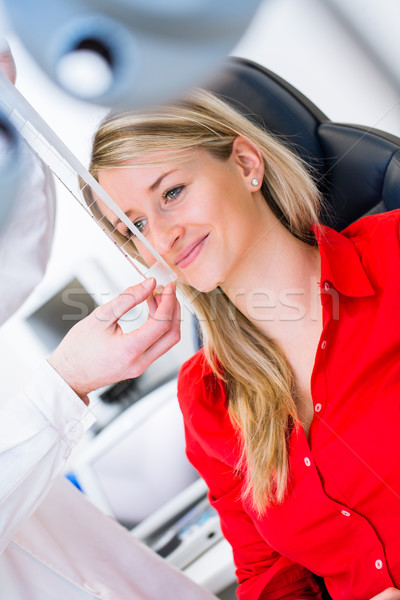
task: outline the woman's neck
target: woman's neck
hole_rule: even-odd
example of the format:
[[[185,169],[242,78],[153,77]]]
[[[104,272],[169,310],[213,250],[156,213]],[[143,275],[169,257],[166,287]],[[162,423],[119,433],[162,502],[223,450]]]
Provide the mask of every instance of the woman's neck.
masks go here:
[[[300,332],[306,329],[310,320],[319,320],[320,316],[320,255],[318,246],[311,246],[293,236],[271,212],[263,225],[263,234],[255,237],[253,245],[221,287],[224,292],[241,312],[262,331],[275,339],[283,337],[295,331]]]

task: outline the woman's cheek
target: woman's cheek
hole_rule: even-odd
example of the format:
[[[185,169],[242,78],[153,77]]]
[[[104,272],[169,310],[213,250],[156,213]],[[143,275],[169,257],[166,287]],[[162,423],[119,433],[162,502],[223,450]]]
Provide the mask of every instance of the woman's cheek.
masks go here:
[[[135,245],[138,252],[140,256],[149,267],[150,267],[155,264],[157,260],[149,250],[136,238],[135,241]]]

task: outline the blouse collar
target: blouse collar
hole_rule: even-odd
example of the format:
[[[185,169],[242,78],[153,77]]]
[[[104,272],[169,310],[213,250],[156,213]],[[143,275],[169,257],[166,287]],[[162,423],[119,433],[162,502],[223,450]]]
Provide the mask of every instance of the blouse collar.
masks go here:
[[[341,293],[347,296],[358,297],[375,295],[375,291],[368,277],[356,248],[356,246],[350,238],[350,227],[339,233],[328,226],[313,224],[311,228],[315,235],[318,243],[321,256],[321,286],[327,280]]]

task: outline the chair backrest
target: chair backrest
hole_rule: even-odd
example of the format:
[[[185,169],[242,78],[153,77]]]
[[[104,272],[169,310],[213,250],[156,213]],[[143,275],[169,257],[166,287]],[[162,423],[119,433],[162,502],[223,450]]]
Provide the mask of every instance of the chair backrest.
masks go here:
[[[219,76],[209,88],[258,123],[263,122],[267,129],[285,141],[308,163],[314,168],[321,189],[331,207],[329,214],[323,215],[322,220],[339,231],[367,213],[382,212],[400,207],[400,138],[378,130],[356,125],[334,123],[298,90],[267,69],[246,59],[232,58],[226,64]]]

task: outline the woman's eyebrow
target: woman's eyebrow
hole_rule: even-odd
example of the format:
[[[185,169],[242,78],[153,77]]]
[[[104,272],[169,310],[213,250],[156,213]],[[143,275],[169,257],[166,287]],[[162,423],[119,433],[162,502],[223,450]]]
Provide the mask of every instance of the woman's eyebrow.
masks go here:
[[[153,184],[149,186],[148,191],[153,192],[158,188],[162,180],[167,176],[172,173],[176,171],[178,169],[174,169],[161,175]]]

